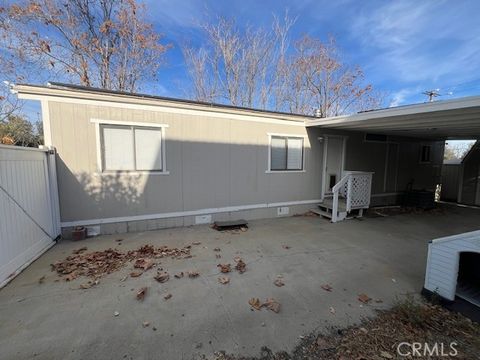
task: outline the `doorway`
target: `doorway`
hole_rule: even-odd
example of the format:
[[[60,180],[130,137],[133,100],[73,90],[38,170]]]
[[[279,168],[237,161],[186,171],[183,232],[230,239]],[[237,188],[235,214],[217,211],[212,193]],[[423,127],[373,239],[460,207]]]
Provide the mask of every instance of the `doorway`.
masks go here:
[[[461,252],[459,258],[459,268],[458,273],[456,295],[480,307],[480,253],[470,252]]]
[[[333,186],[341,179],[344,168],[346,140],[344,136],[326,135],[324,138],[324,162],[322,182],[322,186],[323,194],[326,195],[331,194]]]

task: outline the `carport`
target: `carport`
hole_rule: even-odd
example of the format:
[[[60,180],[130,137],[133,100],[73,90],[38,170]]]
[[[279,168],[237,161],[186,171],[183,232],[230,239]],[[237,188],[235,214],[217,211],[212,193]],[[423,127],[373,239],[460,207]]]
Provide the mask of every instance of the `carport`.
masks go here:
[[[341,173],[343,177],[348,171],[366,171],[373,173],[372,198],[372,205],[390,205],[402,203],[409,206],[432,207],[434,195],[442,181],[442,173],[444,146],[446,140],[480,139],[480,95],[464,98],[388,108],[335,117],[310,119],[306,120],[306,125],[324,144],[324,163],[323,178],[328,180],[334,172]],[[332,153],[337,153],[336,159],[342,159],[342,169],[332,170],[335,161],[328,161]],[[343,137],[343,149],[330,146],[333,137]],[[413,198],[413,204],[404,203]],[[328,198],[328,191],[323,194]]]
[[[433,140],[462,139],[478,139],[480,135],[480,95],[458,99],[439,101],[375,110],[349,115],[326,118],[307,120],[307,127],[316,127],[339,130],[356,131],[419,138]]]
[[[480,139],[480,95],[466,98],[397,107],[359,113],[353,115],[311,120],[307,122],[307,126],[319,128],[326,132],[377,134],[377,139],[403,138],[427,143],[432,141],[439,142],[451,139]],[[480,306],[480,290],[478,286],[478,259],[480,255],[479,241],[480,231],[434,240],[430,243],[425,282],[425,289],[435,293],[448,300],[453,301],[458,296]],[[423,161],[424,149],[420,145],[419,150],[419,160],[411,159],[410,173],[419,173],[423,171],[417,164]],[[480,177],[478,156],[475,161],[474,172],[470,177],[475,179]],[[436,171],[436,184],[441,182],[441,171]],[[437,162],[434,166],[441,170],[443,161]],[[388,147],[386,159],[388,162]],[[404,166],[405,172],[409,168]],[[357,143],[356,147],[363,146]],[[359,147],[356,152],[361,152]]]

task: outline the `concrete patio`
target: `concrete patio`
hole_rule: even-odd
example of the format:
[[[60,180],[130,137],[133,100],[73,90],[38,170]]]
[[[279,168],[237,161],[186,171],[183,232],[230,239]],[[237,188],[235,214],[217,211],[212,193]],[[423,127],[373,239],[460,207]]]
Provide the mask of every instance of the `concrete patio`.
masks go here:
[[[218,350],[255,356],[264,345],[275,351],[292,349],[301,335],[314,331],[327,331],[331,326],[340,327],[348,326],[374,314],[374,310],[388,307],[400,296],[410,293],[418,294],[423,286],[427,244],[430,239],[480,229],[480,210],[445,205],[444,210],[382,217],[370,217],[333,224],[321,218],[301,216],[249,222],[249,231],[236,234],[222,233],[205,226],[97,237],[80,242],[61,241],[0,291],[0,346],[2,359],[120,359],[190,359],[204,354],[208,357]],[[195,242],[202,243],[192,247],[192,259],[161,259],[161,266],[172,275],[167,283],[160,284],[154,280],[155,269],[151,269],[140,277],[123,279],[133,269],[130,263],[119,271],[102,278],[97,286],[86,290],[77,289],[84,279],[66,282],[50,271],[50,264],[67,256],[75,249],[86,245],[89,251],[110,248],[133,249],[145,244],[177,246],[189,245]],[[242,274],[232,271],[228,285],[219,284],[217,263],[233,263],[234,256],[241,256],[247,264],[247,271]],[[277,314],[266,309],[252,311],[247,301],[254,296],[263,300],[271,296],[281,303],[281,311]],[[176,279],[172,274],[191,270],[199,271],[200,277]],[[142,303],[135,298],[136,290],[146,285],[150,289]],[[361,292],[374,300],[365,306],[356,299]],[[286,286],[278,287],[273,284],[278,275],[282,275]],[[320,286],[329,283],[334,290],[328,293]],[[215,257],[214,247],[220,247],[221,260]],[[119,246],[115,239],[124,238],[123,244]],[[168,300],[163,299],[168,292],[174,296]],[[45,281],[39,284],[39,278],[45,275]],[[141,326],[144,321],[151,323],[148,327]]]

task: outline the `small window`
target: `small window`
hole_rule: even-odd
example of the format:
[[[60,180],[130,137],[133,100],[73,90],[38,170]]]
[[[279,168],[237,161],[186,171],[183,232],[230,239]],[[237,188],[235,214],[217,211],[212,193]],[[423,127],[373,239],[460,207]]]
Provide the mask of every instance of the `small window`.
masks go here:
[[[420,163],[430,163],[431,161],[431,145],[423,145],[421,146]]]
[[[162,148],[162,129],[136,126],[106,125],[101,125],[102,157],[102,169],[106,171],[163,171]]]
[[[271,136],[270,155],[270,171],[299,171],[303,170],[303,138],[284,136]]]

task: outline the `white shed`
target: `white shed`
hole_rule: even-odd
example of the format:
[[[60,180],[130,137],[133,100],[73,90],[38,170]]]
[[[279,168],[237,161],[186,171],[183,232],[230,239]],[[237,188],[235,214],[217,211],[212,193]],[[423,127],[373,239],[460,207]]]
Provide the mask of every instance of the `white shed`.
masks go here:
[[[430,241],[428,248],[428,257],[427,262],[424,288],[430,292],[439,294],[442,298],[452,301],[455,300],[455,295],[479,306],[480,306],[480,230],[456,235],[437,239]]]

